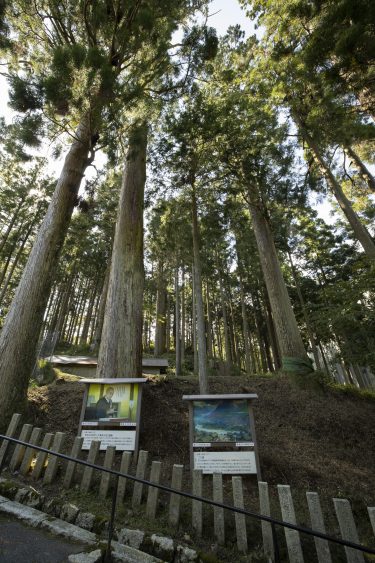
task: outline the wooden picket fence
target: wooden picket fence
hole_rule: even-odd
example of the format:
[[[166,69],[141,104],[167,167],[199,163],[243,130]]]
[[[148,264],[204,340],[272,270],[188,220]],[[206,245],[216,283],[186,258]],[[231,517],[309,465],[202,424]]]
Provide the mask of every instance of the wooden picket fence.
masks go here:
[[[16,472],[47,485],[57,480],[62,480],[62,486],[67,489],[78,484],[82,492],[88,492],[94,486],[97,491],[97,484],[93,480],[94,469],[87,466],[79,472],[77,462],[63,460],[45,452],[34,450],[32,446],[39,446],[58,453],[63,453],[66,436],[63,432],[43,434],[41,429],[24,423],[17,439],[30,443],[29,447],[18,444],[11,448],[9,441],[3,440],[0,449],[0,467],[7,465],[9,472]],[[154,520],[160,516],[159,489],[155,487],[148,487],[147,495],[143,495],[145,486],[141,483],[135,481],[131,494],[129,479],[119,477],[117,496],[117,506],[129,503],[134,510],[145,510],[147,519]],[[348,541],[360,543],[356,524],[350,503],[347,499],[335,498],[333,502],[341,539]],[[223,475],[203,476],[201,470],[193,470],[191,481],[191,493],[197,496],[202,496],[204,479],[211,479],[212,500],[223,504]],[[159,485],[161,479],[162,461],[152,461],[149,468],[149,452],[141,450],[138,455],[135,476],[143,480],[149,474],[149,481]],[[304,556],[300,533],[284,527],[286,552],[291,563],[311,562],[311,555]],[[326,533],[325,523],[318,492],[307,492],[306,496],[311,528],[316,531]],[[282,520],[292,524],[297,523],[290,485],[277,485],[278,498]],[[212,506],[214,540],[220,545],[226,545],[226,521],[223,508]],[[245,516],[236,512],[234,518],[237,547],[240,553],[248,553],[248,530]],[[167,512],[167,519],[170,527],[175,529],[179,526],[181,514],[181,496],[176,493],[169,493]],[[205,531],[203,525],[203,503],[196,500],[191,500],[191,526],[197,536],[201,537]],[[314,559],[320,563],[329,563],[334,561],[328,541],[314,537],[315,553]],[[271,517],[269,485],[265,482],[258,482],[259,504],[259,513]],[[245,508],[242,476],[232,476],[231,481],[233,505],[239,508]],[[271,524],[262,521],[261,528],[264,552],[269,561],[273,560],[274,553]],[[183,490],[184,466],[176,464],[172,467],[170,487],[178,491]],[[111,475],[101,471],[98,495],[104,499],[109,495]],[[347,563],[364,563],[365,559],[360,551],[345,547],[345,555]],[[121,452],[120,472],[129,474],[132,460],[132,452]],[[5,435],[16,438],[21,418],[21,414],[14,414]],[[115,456],[115,447],[106,447],[103,466],[109,469],[114,468]],[[100,441],[92,441],[86,460],[95,465],[100,449]],[[83,437],[76,436],[70,452],[65,452],[73,458],[80,458]],[[373,533],[375,537],[375,507],[368,507],[367,511]],[[146,503],[141,501],[147,496]]]

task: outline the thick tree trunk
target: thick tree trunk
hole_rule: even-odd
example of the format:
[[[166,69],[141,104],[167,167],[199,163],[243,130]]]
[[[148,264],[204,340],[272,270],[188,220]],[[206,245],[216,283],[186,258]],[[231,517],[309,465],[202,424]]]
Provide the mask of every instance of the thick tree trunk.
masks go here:
[[[205,296],[207,316],[207,331],[206,329],[207,337],[207,354],[210,359],[213,357],[213,350],[212,327],[212,317],[210,305],[209,294],[209,290],[208,283],[206,283],[206,294]]]
[[[159,261],[159,266],[157,286],[157,294],[156,317],[155,337],[154,354],[157,357],[166,352],[166,292],[167,294],[165,275],[164,276],[163,264]]]
[[[298,370],[302,373],[312,371],[308,357],[301,337],[283,277],[268,219],[266,215],[266,210],[258,192],[255,188],[250,188],[249,193],[249,206],[263,274],[268,294],[284,369],[289,370],[284,363],[295,362],[293,370]]]
[[[63,321],[63,325],[60,336],[60,341],[63,340],[69,343],[70,339],[70,330],[74,323],[76,314],[76,294],[79,293],[80,280],[78,275],[73,281],[73,285],[70,294],[68,309],[66,313],[65,317]]]
[[[216,304],[215,309],[215,313],[216,319],[215,323],[216,333],[216,337],[218,345],[218,352],[220,360],[220,361],[224,361],[223,350],[223,346],[221,332],[220,320],[218,312],[219,308],[218,304]]]
[[[261,316],[261,312],[257,305],[255,312],[255,323],[258,342],[259,352],[259,364],[261,372],[267,372],[268,368],[264,340],[262,334],[262,326],[263,320]]]
[[[326,178],[339,205],[351,226],[355,236],[362,246],[367,256],[372,259],[375,259],[375,244],[368,231],[359,219],[352,207],[351,203],[344,193],[340,184],[337,180],[321,153],[317,144],[307,130],[298,114],[294,111],[293,116],[303,137],[310,148],[320,168],[322,173]]]
[[[192,336],[193,358],[193,373],[197,375],[199,371],[198,360],[198,356],[197,333],[196,309],[196,285],[194,267],[193,265],[192,270],[192,324]]]
[[[90,352],[98,352],[99,348],[101,337],[104,321],[105,309],[107,297],[109,283],[110,271],[110,262],[107,267],[103,284],[97,316],[95,328],[93,338],[90,347]]]
[[[84,315],[87,301],[89,296],[89,281],[85,280],[83,287],[78,315],[77,316],[77,321],[75,330],[75,334],[74,345],[78,346],[80,339],[80,333],[82,328]]]
[[[185,357],[186,335],[186,299],[185,276],[185,270],[183,266],[182,271],[182,276],[181,299],[181,364],[183,370],[184,368]]]
[[[98,377],[139,377],[142,373],[142,325],[144,276],[143,253],[143,225],[144,191],[146,170],[147,125],[141,124],[134,127],[130,137],[123,179],[112,254],[111,268],[104,323],[99,353],[97,373]]]
[[[266,357],[267,362],[268,370],[271,373],[275,371],[275,367],[273,362],[273,358],[271,354],[271,345],[268,328],[267,324],[267,320],[265,317],[265,313],[263,312],[264,319],[265,319],[265,323],[263,327],[262,337],[263,339],[264,349]]]
[[[253,338],[251,332],[249,332],[250,349],[252,366],[253,366],[253,371],[255,375],[259,369],[259,364],[258,357],[256,354],[255,346],[253,340]]]
[[[232,352],[230,344],[229,332],[227,312],[225,295],[220,270],[219,273],[219,278],[220,298],[221,304],[224,333],[225,358],[225,360],[229,367],[232,363]]]
[[[180,325],[180,301],[179,278],[179,270],[176,266],[175,273],[175,347],[176,369],[176,376],[181,375],[181,348]]]
[[[95,283],[92,289],[87,308],[84,322],[81,334],[80,333],[79,345],[84,346],[87,344],[89,329],[91,323],[93,311],[97,293],[97,283]]]
[[[233,301],[231,292],[229,287],[226,293],[228,295],[229,315],[229,334],[230,338],[231,352],[232,362],[237,365],[239,365],[238,350],[238,341],[236,332],[235,327],[235,317],[233,307]]]
[[[318,347],[320,351],[320,352],[327,374],[331,374],[331,371],[327,361],[326,356],[321,343],[318,340]]]
[[[242,321],[244,342],[245,354],[245,368],[247,375],[251,375],[254,371],[252,364],[251,355],[251,348],[249,327],[247,315],[246,310],[245,296],[242,278],[241,273],[239,273],[240,293],[241,305]]]
[[[194,265],[195,287],[195,295],[197,322],[198,365],[199,371],[199,384],[200,394],[208,394],[208,377],[207,368],[206,345],[205,323],[202,290],[201,265],[200,252],[199,229],[198,222],[197,205],[195,189],[194,185],[192,185],[192,229],[193,245]]]
[[[83,280],[77,292],[78,293],[77,300],[75,307],[75,310],[72,317],[72,321],[70,326],[69,341],[74,345],[75,343],[77,328],[82,309],[83,294],[84,288],[84,282]]]
[[[101,295],[101,291],[97,292],[94,305],[93,312],[89,329],[88,338],[88,342],[90,345],[90,350],[91,352],[91,347],[95,332],[96,322],[97,322],[98,314],[100,303]]]
[[[62,284],[61,282],[56,290],[54,300],[52,303],[51,309],[51,313],[47,317],[45,314],[46,332],[51,333],[54,331],[58,318],[62,300],[63,298]]]
[[[354,163],[364,181],[366,181],[371,191],[375,192],[375,178],[355,151],[352,147],[346,147],[345,150],[348,156]]]
[[[167,291],[166,302],[166,349],[167,353],[169,353],[171,344],[170,343],[170,331],[171,327],[170,312],[170,296],[168,292]]]
[[[0,338],[0,384],[2,391],[0,397],[1,427],[4,428],[12,414],[22,408],[26,398],[28,383],[35,361],[36,349],[45,309],[52,283],[58,258],[70,221],[83,175],[87,166],[91,140],[89,119],[87,116],[80,124],[76,132],[76,138],[67,154],[61,174],[45,217],[40,228],[3,327]]]
[[[292,259],[292,255],[288,251],[288,255],[291,266],[293,278],[296,286],[297,292],[301,307],[306,327],[309,337],[311,347],[317,369],[320,370],[322,369],[317,346],[316,346],[314,334],[312,329],[306,308],[304,299],[302,293],[297,271],[295,267]]]
[[[71,295],[74,291],[74,284],[73,284],[75,273],[75,269],[74,267],[66,282],[64,285],[64,289],[62,293],[61,300],[59,305],[58,314],[55,321],[51,326],[51,330],[49,332],[53,333],[53,332],[57,333],[58,337],[58,342],[61,338],[63,333],[63,328],[66,321],[67,316],[69,312],[69,306],[71,299]]]
[[[47,305],[44,316],[42,328],[42,336],[44,337],[47,333],[50,325],[50,321],[53,317],[53,313],[55,309],[55,302],[57,301],[57,297],[59,293],[57,287],[56,283],[52,289],[50,296],[48,300]]]
[[[272,350],[273,362],[276,371],[281,368],[281,362],[280,353],[278,345],[276,333],[273,320],[272,313],[267,293],[266,291],[263,291],[263,301],[265,310],[264,313],[271,349]]]

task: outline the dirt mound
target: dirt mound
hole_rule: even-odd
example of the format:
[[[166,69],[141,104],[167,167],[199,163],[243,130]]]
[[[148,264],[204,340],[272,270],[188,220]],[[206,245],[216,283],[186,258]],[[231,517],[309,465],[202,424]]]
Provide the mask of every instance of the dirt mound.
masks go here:
[[[374,424],[375,404],[373,400],[349,396],[338,391],[302,389],[285,377],[210,377],[210,393],[255,392],[259,398],[255,405],[255,421],[262,475],[262,479],[273,485],[284,483],[300,490],[314,490],[323,493],[325,497],[341,496],[358,499],[370,506],[375,502],[373,483],[375,463],[375,428]],[[175,462],[189,466],[188,406],[182,399],[182,395],[199,393],[197,379],[192,377],[177,378],[150,378],[144,389],[140,447],[150,452],[151,458],[163,460],[163,465],[171,467]],[[83,384],[60,379],[52,386],[30,389],[29,395],[30,404],[29,417],[30,421],[50,432],[65,431],[71,443],[77,433],[83,393]]]

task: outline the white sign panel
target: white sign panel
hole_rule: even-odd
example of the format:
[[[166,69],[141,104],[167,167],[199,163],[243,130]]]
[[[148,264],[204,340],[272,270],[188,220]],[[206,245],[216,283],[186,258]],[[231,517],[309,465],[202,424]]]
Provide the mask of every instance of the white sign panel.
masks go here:
[[[104,450],[109,446],[115,446],[118,451],[135,451],[135,439],[136,435],[135,431],[117,430],[88,430],[82,429],[81,435],[84,439],[82,447],[83,450],[89,450],[92,440],[98,440],[101,442],[100,446],[100,450]]]
[[[254,447],[254,442],[239,442],[234,445],[237,447]]]
[[[211,448],[211,443],[193,443],[193,447],[206,448]]]
[[[194,452],[194,469],[201,469],[204,474],[220,473],[225,474],[256,474],[257,472],[255,456],[255,451],[227,451],[225,452]]]

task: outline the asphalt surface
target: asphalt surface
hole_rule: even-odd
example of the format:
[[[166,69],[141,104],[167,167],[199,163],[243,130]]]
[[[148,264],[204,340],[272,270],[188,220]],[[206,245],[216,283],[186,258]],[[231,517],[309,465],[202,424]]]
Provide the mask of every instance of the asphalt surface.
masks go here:
[[[75,553],[79,553],[86,550],[87,546],[74,542],[70,542],[56,537],[42,530],[30,527],[16,520],[0,515],[0,563],[66,563],[68,555]]]

